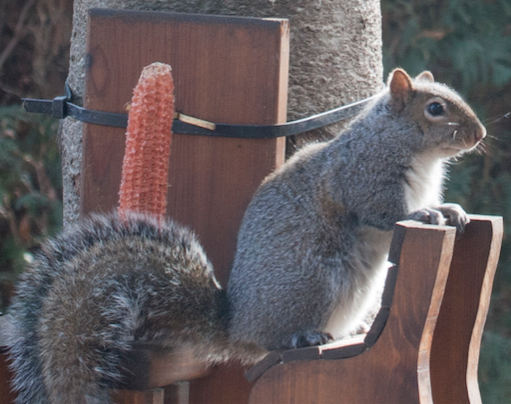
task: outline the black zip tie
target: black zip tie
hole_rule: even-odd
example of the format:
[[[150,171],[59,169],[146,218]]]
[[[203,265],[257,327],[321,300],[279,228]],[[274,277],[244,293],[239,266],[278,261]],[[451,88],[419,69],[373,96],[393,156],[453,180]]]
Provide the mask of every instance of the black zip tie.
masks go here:
[[[215,129],[210,129],[184,121],[175,118],[171,129],[175,133],[197,135],[242,138],[273,138],[296,135],[353,117],[359,114],[365,106],[375,99],[377,95],[321,113],[305,118],[281,124],[269,125],[248,125],[216,124],[203,121]],[[52,100],[31,99],[27,98],[22,99],[24,109],[28,112],[49,114],[58,119],[62,119],[69,116],[83,122],[100,125],[127,128],[128,115],[86,109],[70,102],[72,93],[66,81],[65,91],[66,95],[57,97]]]

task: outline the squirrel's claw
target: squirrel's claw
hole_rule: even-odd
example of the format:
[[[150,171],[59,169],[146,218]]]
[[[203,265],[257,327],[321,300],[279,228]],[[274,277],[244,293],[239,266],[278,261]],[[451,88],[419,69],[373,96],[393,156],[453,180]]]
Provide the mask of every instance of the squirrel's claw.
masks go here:
[[[446,225],[446,219],[442,213],[442,212],[436,209],[429,208],[425,208],[411,213],[407,218],[409,220],[413,220],[421,222],[421,223],[437,225]]]
[[[448,203],[444,204],[437,208],[443,215],[446,219],[446,224],[457,228],[458,233],[463,234],[465,227],[470,221],[468,215],[460,205],[452,203]]]
[[[415,220],[426,224],[455,226],[460,234],[464,232],[465,227],[470,221],[469,217],[460,205],[451,203],[447,203],[435,208],[426,208],[411,213],[406,219]]]

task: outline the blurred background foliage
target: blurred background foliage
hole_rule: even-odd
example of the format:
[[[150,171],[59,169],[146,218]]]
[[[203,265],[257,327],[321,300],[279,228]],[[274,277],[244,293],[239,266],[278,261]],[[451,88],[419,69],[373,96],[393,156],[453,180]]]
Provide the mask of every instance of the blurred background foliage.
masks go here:
[[[487,404],[511,403],[511,108],[511,0],[382,0],[384,65],[387,73],[394,67],[401,66],[414,76],[426,69],[432,71],[437,80],[448,83],[462,93],[489,129],[483,152],[470,154],[451,164],[446,200],[460,203],[470,213],[504,215],[506,233],[482,347],[479,373],[483,400]],[[24,114],[20,107],[20,97],[52,98],[62,93],[69,62],[69,39],[71,35],[72,0],[0,0],[0,295],[7,301],[11,284],[42,238],[55,233],[60,228],[62,220],[60,161],[56,139],[58,123],[50,118]]]
[[[0,282],[6,283],[15,278],[32,257],[31,250],[36,247],[40,238],[52,234],[61,227],[62,219],[60,155],[55,143],[57,124],[54,119],[30,116],[22,112],[19,104],[0,108]]]
[[[62,186],[60,157],[56,139],[59,123],[50,117],[24,113],[21,107],[21,97],[52,98],[61,94],[68,68],[73,4],[71,0],[0,0],[0,299],[0,312],[5,308],[12,293],[13,282],[23,268],[32,258],[32,253],[42,239],[57,232],[62,227]]]

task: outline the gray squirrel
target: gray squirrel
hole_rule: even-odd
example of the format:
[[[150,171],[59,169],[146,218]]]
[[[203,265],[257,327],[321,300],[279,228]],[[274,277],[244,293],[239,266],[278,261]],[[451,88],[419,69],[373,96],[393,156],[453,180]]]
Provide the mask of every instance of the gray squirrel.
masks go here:
[[[472,149],[484,138],[486,131],[474,113],[458,94],[444,85],[435,82],[432,73],[425,71],[413,80],[400,68],[390,74],[388,86],[343,134],[328,142],[310,145],[299,152],[278,170],[265,179],[247,209],[239,232],[235,262],[229,278],[228,297],[231,307],[231,341],[251,342],[270,349],[293,348],[321,344],[347,335],[359,326],[373,305],[384,280],[386,260],[395,222],[408,218],[434,224],[451,224],[462,230],[468,219],[462,208],[454,204],[441,204],[446,161]]]
[[[254,363],[271,350],[317,345],[347,334],[358,327],[375,299],[375,291],[385,275],[385,263],[395,222],[407,218],[435,224],[452,224],[462,230],[468,219],[461,206],[442,203],[442,185],[448,160],[474,148],[485,136],[485,130],[469,106],[451,89],[434,81],[430,72],[424,72],[413,80],[400,68],[390,74],[387,86],[342,135],[330,141],[307,146],[267,178],[259,188],[245,214],[238,237],[237,251],[227,291],[221,289],[203,250],[191,231],[170,221],[162,224],[144,215],[129,215],[121,220],[116,214],[95,216],[45,243],[33,263],[23,275],[11,311],[13,330],[9,343],[19,403],[111,403],[107,388],[120,381],[120,358],[131,349],[133,341],[149,342],[173,349],[192,346],[196,357],[209,363],[238,360],[246,364]]]

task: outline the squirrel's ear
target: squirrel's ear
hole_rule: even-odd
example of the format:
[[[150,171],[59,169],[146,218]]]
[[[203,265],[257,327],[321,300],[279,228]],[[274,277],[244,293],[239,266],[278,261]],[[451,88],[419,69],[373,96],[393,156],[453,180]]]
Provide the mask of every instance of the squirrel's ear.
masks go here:
[[[388,84],[392,100],[392,105],[398,112],[404,109],[406,103],[411,97],[413,90],[412,81],[409,75],[403,70],[398,68],[398,69],[393,70],[389,76]]]
[[[416,78],[416,80],[426,81],[429,82],[435,82],[433,74],[429,71],[423,71],[423,72],[419,74]]]

